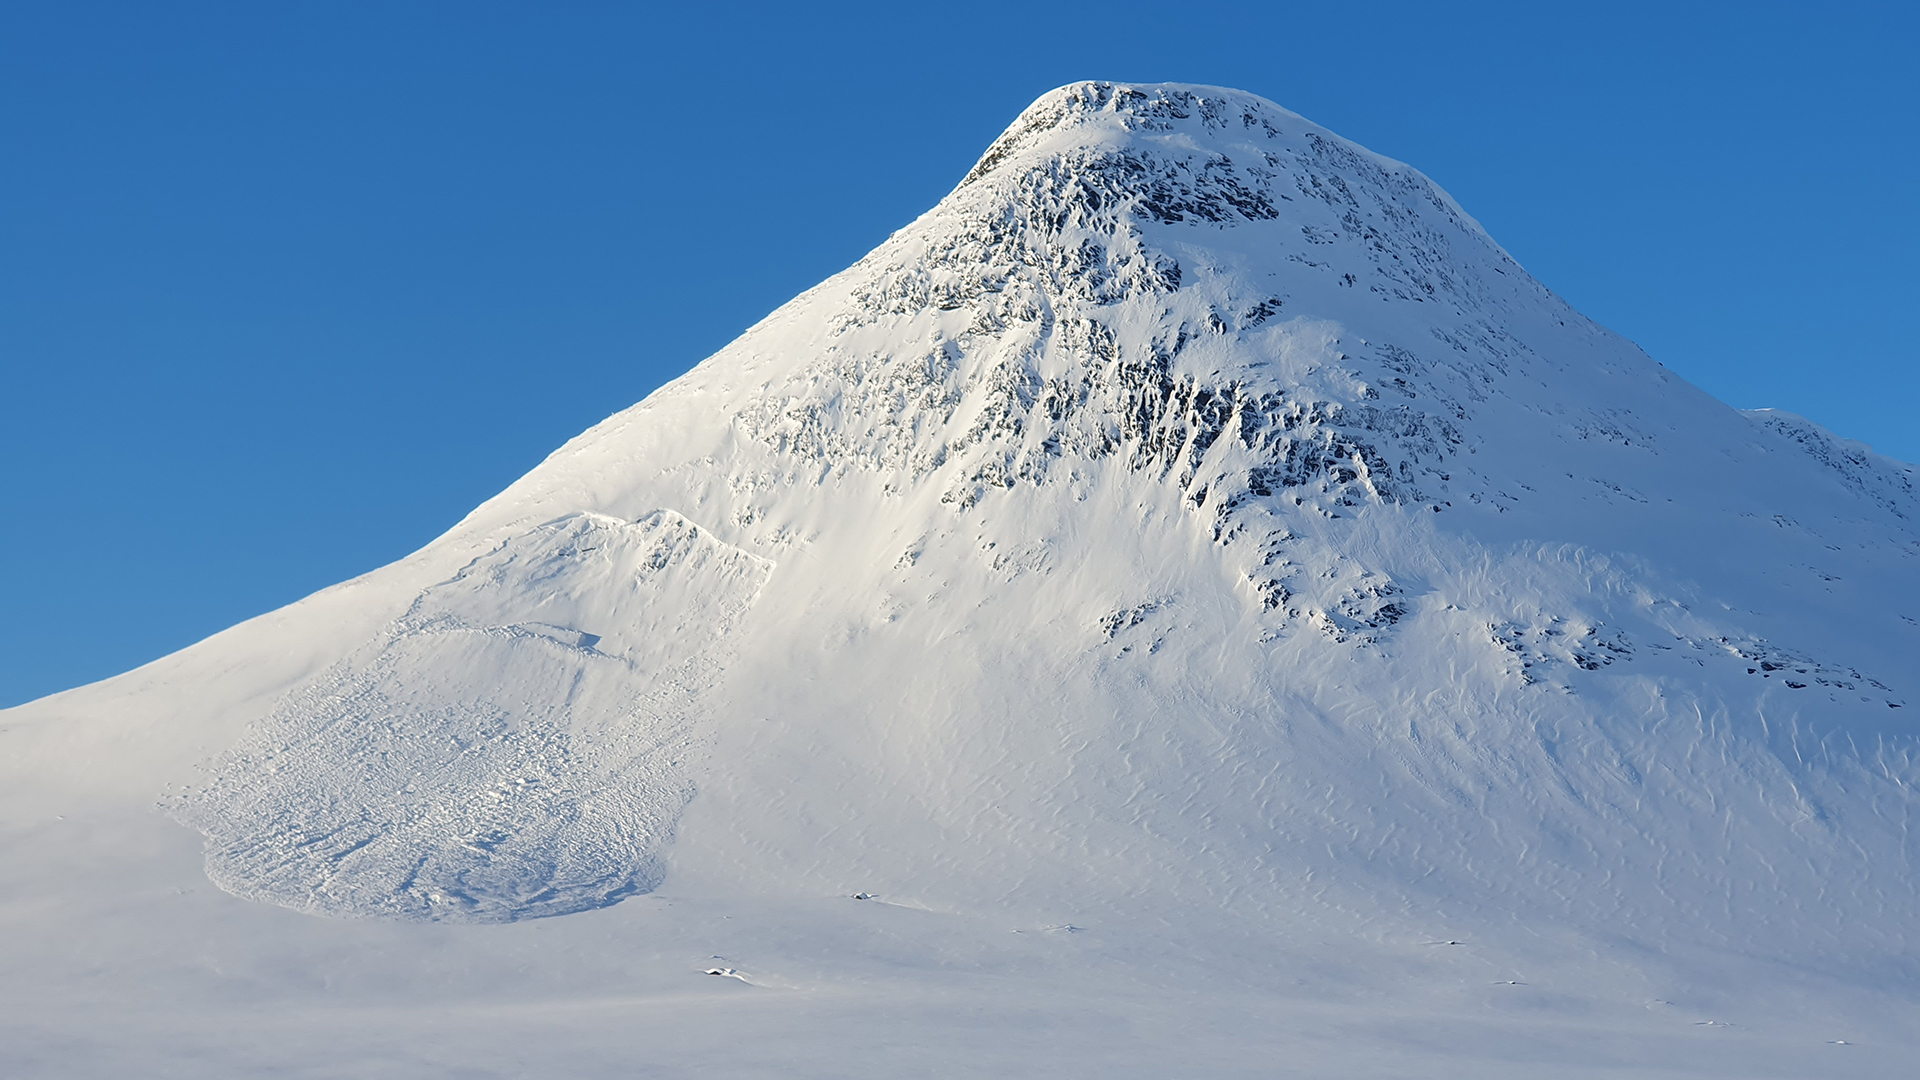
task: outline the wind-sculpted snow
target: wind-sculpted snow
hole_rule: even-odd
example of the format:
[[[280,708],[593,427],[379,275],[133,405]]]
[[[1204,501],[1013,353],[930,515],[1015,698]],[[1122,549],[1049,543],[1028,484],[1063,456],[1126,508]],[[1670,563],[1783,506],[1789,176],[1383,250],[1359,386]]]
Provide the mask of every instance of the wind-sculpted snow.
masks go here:
[[[206,831],[208,875],[230,892],[321,913],[495,922],[588,909],[655,887],[661,877],[659,855],[691,790],[685,763],[695,747],[700,697],[724,664],[726,632],[765,582],[766,562],[717,542],[675,514],[657,513],[634,525],[585,513],[563,518],[508,541],[449,581],[430,587],[382,637],[298,690],[219,763],[206,786],[180,800],[175,813]]]

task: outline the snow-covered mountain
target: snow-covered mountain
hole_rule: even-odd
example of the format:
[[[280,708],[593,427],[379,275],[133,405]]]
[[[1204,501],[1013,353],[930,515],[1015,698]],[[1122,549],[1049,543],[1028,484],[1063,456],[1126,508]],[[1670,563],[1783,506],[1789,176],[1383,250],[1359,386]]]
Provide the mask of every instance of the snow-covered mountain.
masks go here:
[[[1336,1028],[1392,1013],[1415,1027],[1427,1076],[1592,1067],[1876,1072],[1908,1054],[1920,981],[1914,839],[1920,617],[1920,474],[1790,414],[1729,409],[1549,293],[1429,180],[1252,95],[1214,88],[1081,83],[1030,106],[939,206],[667,387],[583,434],[420,553],[122,677],[5,713],[8,840],[25,871],[7,934],[57,943],[120,928],[145,986],[199,985],[191,950],[152,945],[139,929],[270,917],[204,890],[172,912],[151,890],[185,880],[180,843],[135,839],[204,833],[206,875],[234,896],[361,921],[283,920],[227,946],[274,1001],[314,994],[284,937],[376,952],[360,977],[411,962],[477,972],[513,933],[579,950],[617,924],[625,935],[606,957],[532,960],[544,1009],[622,964],[649,968],[683,1041],[689,969],[735,973],[755,994],[702,1014],[723,1027],[756,1009],[799,1015],[867,987],[944,1003],[900,1028],[928,1047],[953,1032],[926,1017],[987,1002],[1049,1016],[1054,1059],[1091,1065],[1107,1025],[1131,1026],[1141,1045],[1101,1073],[1167,1075],[1173,1043],[1149,1037],[1143,1016],[1189,1013],[1211,1027],[1210,1069],[1266,1075],[1276,1017]],[[874,1047],[887,1025],[856,1009],[842,1024],[727,1044],[727,1072],[770,1060],[842,1076],[898,1066],[817,1063],[809,1036]],[[1334,1056],[1315,1075],[1394,1073],[1393,1061]],[[1535,1050],[1495,1050],[1459,1025],[1501,1025]],[[990,1052],[966,1040],[951,1068],[990,1068]],[[694,1069],[651,1029],[657,1067]]]

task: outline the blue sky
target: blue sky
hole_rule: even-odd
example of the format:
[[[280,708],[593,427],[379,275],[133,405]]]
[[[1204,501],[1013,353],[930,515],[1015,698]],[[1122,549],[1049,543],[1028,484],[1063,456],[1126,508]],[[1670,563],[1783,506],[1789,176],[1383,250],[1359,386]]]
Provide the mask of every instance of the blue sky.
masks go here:
[[[1906,460],[1920,460],[1918,75],[1915,5],[1191,4],[731,5],[557,4],[104,5],[70,1],[0,8],[0,651],[0,706],[114,674],[419,547],[575,433],[685,370],[792,295],[843,267],[941,197],[1024,104],[1051,87],[1082,78],[1205,82],[1257,92],[1434,177],[1549,287],[1729,403],[1789,408]]]

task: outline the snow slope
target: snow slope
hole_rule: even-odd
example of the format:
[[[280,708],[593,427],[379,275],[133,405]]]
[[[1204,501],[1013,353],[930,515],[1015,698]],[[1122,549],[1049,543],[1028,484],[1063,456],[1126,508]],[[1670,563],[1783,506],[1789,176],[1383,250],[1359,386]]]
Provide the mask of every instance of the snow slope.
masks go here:
[[[1430,181],[1254,96],[1215,88],[1084,83],[1036,101],[939,206],[655,395],[586,432],[422,552],[124,676],[4,713],[8,1068],[22,1074],[104,1074],[155,1059],[198,1075],[628,1074],[861,1075],[987,1073],[1311,1075],[1899,1075],[1917,1047],[1915,654],[1920,654],[1920,505],[1914,471],[1786,413],[1741,414],[1709,398],[1546,291]]]

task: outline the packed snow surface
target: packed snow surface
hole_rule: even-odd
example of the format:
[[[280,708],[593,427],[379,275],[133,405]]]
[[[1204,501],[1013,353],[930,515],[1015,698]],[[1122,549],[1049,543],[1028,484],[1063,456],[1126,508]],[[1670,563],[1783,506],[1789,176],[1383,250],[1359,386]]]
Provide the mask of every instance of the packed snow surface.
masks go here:
[[[1898,1076],[1920,1049],[1914,657],[1920,656],[1920,475],[1790,413],[1733,411],[1549,293],[1432,182],[1252,95],[1205,87],[1082,83],[1036,101],[936,208],[670,385],[580,436],[421,552],[129,674],[4,713],[6,1067],[19,1075],[107,1075],[154,1060],[201,1075],[1003,1074]],[[204,835],[205,889],[182,822]]]

